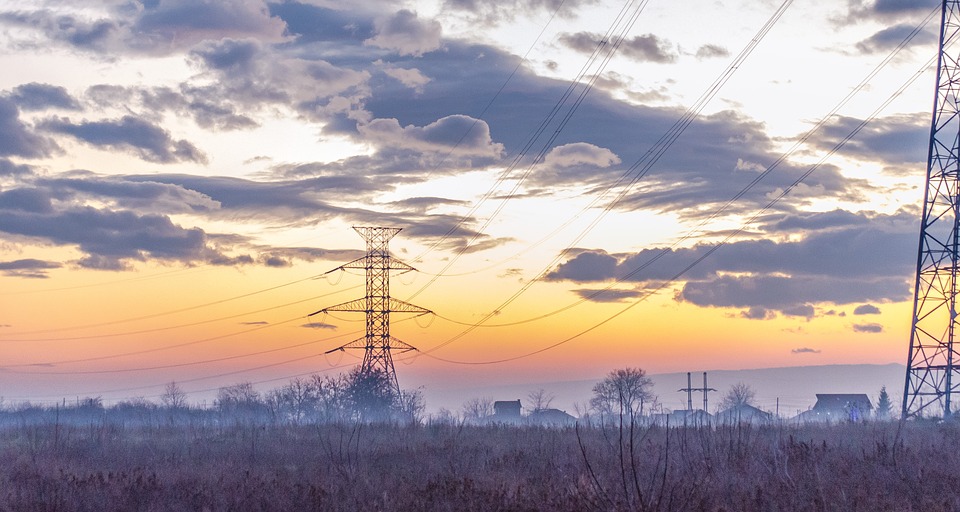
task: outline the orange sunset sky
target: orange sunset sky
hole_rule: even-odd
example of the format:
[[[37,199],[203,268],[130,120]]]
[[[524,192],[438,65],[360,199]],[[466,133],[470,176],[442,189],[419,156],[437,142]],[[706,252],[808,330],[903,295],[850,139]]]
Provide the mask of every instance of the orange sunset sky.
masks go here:
[[[392,333],[420,351],[395,355],[401,387],[432,389],[597,378],[616,367],[639,366],[652,373],[848,363],[905,363],[907,347],[938,28],[937,2],[723,0],[718,2],[375,0],[361,2],[228,0],[44,1],[0,4],[0,172],[0,395],[7,401],[49,402],[83,396],[155,398],[174,380],[197,401],[210,400],[218,387],[247,380],[263,391],[312,372],[345,372],[363,353],[323,353],[362,335],[361,314],[307,315],[324,307],[363,296],[363,276],[356,271],[325,273],[362,255],[364,243],[350,226],[391,226],[403,229],[390,245],[393,254],[420,271],[392,277],[392,295],[436,312],[416,319],[394,314]]]

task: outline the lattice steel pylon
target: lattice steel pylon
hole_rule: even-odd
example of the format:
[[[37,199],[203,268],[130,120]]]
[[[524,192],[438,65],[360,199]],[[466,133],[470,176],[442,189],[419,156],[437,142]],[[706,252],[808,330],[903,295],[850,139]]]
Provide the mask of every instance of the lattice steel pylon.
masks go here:
[[[942,9],[937,82],[928,152],[926,186],[920,234],[911,336],[903,399],[902,417],[951,417],[956,409],[956,394],[960,386],[960,370],[955,337],[957,328],[958,252],[960,245],[960,132],[960,49],[955,45],[960,37],[960,0],[943,0]]]
[[[428,310],[391,297],[389,283],[391,271],[397,271],[401,274],[416,270],[411,266],[392,257],[388,249],[389,241],[402,229],[385,227],[355,227],[353,229],[366,241],[366,255],[329,271],[328,273],[348,269],[363,269],[366,274],[366,296],[319,310],[307,316],[330,312],[362,312],[366,314],[366,329],[365,336],[329,351],[327,353],[349,349],[361,349],[365,351],[361,367],[363,373],[378,370],[385,372],[399,396],[400,391],[399,382],[396,375],[392,354],[394,350],[401,352],[416,351],[414,347],[390,336],[390,313],[414,313],[418,316],[433,313]]]

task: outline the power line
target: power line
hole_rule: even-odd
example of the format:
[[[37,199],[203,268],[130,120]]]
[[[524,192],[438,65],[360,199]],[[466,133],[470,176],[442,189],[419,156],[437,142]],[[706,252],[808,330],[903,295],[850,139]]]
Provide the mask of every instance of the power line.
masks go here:
[[[568,310],[601,295],[611,289],[616,285],[628,280],[698,234],[707,223],[717,217],[759,183],[792,155],[857,94],[863,90],[878,73],[888,65],[933,18],[939,9],[935,9],[903,40],[855,87],[788,150],[727,202],[669,246],[660,250],[650,259],[624,275],[616,277],[610,284],[583,297],[565,306],[543,314],[522,320],[497,324],[479,324],[475,322],[463,322],[438,314],[439,318],[455,324],[473,327],[501,327],[518,325],[544,319]],[[545,269],[535,281],[560,260],[558,255]],[[738,66],[736,59],[731,67]],[[680,126],[679,120],[674,126]],[[502,306],[494,311],[501,311]],[[430,351],[436,350],[439,346]]]
[[[327,297],[358,288],[360,286],[354,286],[329,293],[315,296],[279,305],[227,316],[187,323],[147,329],[114,333],[82,336],[39,338],[19,339],[15,338],[1,340],[5,342],[66,341],[108,338],[141,334],[171,330],[213,323],[279,309]]]
[[[655,155],[654,159],[648,160],[648,164],[642,173],[633,179],[630,186],[634,185],[660,158],[706,105],[712,95],[705,93],[697,103],[695,107],[691,107],[657,142],[643,157],[621,176],[616,184],[620,183],[650,155]],[[510,297],[476,323],[469,326],[460,333],[428,351],[433,352],[465,336],[507,307],[547,274],[553,266],[559,262],[565,252],[561,251],[557,256],[553,258],[535,278],[527,282]],[[753,39],[721,76],[708,90],[715,94],[719,89],[718,83],[724,83],[747,57],[783,15],[793,0],[785,0],[771,16]],[[572,247],[586,236],[626,193],[628,189],[624,189],[614,202],[607,206],[598,218],[593,221],[568,247]],[[599,203],[599,199],[593,203]]]
[[[235,296],[210,302],[163,312],[124,319],[83,325],[39,330],[0,333],[0,338],[8,336],[39,334],[87,329],[120,324],[161,317],[191,311],[225,303],[260,294],[286,287],[303,282],[316,279],[323,276],[323,274],[319,274],[282,284]]]
[[[707,251],[670,278],[661,282],[657,287],[649,290],[636,300],[609,317],[569,337],[537,350],[517,356],[479,362],[451,360],[432,355],[431,351],[421,352],[422,355],[447,363],[465,365],[483,365],[498,364],[522,359],[545,352],[574,340],[606,324],[655,295],[677,280],[743,232],[764,213],[778,203],[852,139],[921,76],[933,63],[935,57],[929,60],[898,89],[871,113],[869,117],[862,121],[815,164],[746,221],[735,231],[727,235],[723,240],[711,247]]]
[[[557,116],[580,84],[599,58],[600,63],[574,101],[569,107],[552,134],[548,138],[509,193],[505,195],[493,212],[470,240],[460,248],[439,273],[431,275],[431,279],[422,287],[406,299],[412,300],[429,287],[440,277],[482,236],[483,232],[498,215],[550,148],[552,144],[584,100],[596,81],[637,20],[647,4],[649,0],[641,0],[631,13],[629,8],[634,2],[630,0],[624,4],[620,12],[579,72],[541,123],[528,138],[521,150],[491,188],[454,227],[449,230],[433,247],[437,246],[458,228],[466,219],[474,214],[494,193],[499,187],[517,168]]]

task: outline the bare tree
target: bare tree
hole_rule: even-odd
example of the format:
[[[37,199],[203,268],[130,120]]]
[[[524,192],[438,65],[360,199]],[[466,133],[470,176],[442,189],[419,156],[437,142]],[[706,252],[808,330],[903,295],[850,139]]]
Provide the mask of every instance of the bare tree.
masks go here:
[[[462,414],[464,419],[468,421],[475,421],[494,414],[493,399],[486,397],[480,397],[471,399],[465,402],[462,407]]]
[[[347,378],[342,374],[336,377],[315,375],[311,375],[311,384],[315,388],[317,396],[317,404],[316,408],[317,418],[320,422],[339,422],[347,420],[350,414],[346,398]]]
[[[282,419],[289,420],[294,424],[299,424],[315,410],[318,399],[317,394],[317,389],[313,382],[301,378],[297,378],[280,388],[270,392],[269,400],[276,409]]]
[[[259,421],[264,413],[269,412],[266,404],[250,382],[245,382],[219,388],[214,404],[219,411],[223,420],[231,419],[237,422],[250,422]]]
[[[165,386],[164,391],[160,396],[161,404],[168,409],[184,409],[187,405],[187,396],[183,389],[178,386],[175,381],[172,381]]]
[[[644,404],[655,400],[656,396],[652,392],[653,383],[644,370],[639,368],[624,368],[611,371],[606,377],[595,385],[593,389],[594,396],[590,401],[590,406],[602,415],[615,415],[622,414],[630,418],[643,414]]]
[[[731,386],[721,401],[720,405],[721,409],[728,409],[752,404],[755,399],[755,392],[751,386],[742,382],[739,382]]]
[[[530,407],[532,412],[538,412],[549,408],[555,397],[554,395],[541,388],[528,394],[528,398],[530,401]]]
[[[412,423],[418,424],[422,422],[424,413],[426,406],[422,391],[418,389],[410,391],[401,391],[399,399],[399,412],[403,420]]]

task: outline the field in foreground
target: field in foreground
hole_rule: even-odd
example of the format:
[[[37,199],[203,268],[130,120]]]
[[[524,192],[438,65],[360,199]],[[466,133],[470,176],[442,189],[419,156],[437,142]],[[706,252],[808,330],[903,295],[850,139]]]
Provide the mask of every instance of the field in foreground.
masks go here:
[[[0,506],[3,510],[114,511],[153,510],[507,510],[960,510],[960,425],[875,423],[862,425],[741,427],[711,429],[650,427],[563,429],[444,425],[195,426],[129,427],[107,424],[81,426],[27,425],[0,429]]]

